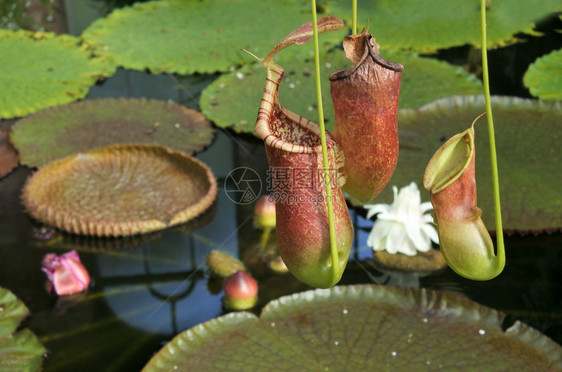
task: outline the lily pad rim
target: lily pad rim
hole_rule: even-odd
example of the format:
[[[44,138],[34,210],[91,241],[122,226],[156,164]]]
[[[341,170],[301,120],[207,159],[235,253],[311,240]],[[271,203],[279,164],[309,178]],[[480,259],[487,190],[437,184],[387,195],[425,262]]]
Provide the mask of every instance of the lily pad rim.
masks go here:
[[[134,236],[154,232],[185,223],[201,214],[213,204],[218,192],[216,179],[210,168],[202,161],[185,153],[158,144],[115,144],[71,155],[54,161],[42,167],[28,178],[22,192],[22,199],[27,210],[33,217],[68,232],[83,235],[112,236]],[[29,187],[37,179],[52,168],[56,168],[61,165],[75,161],[81,155],[98,155],[108,151],[128,151],[126,150],[155,151],[160,151],[170,157],[179,157],[190,162],[204,171],[209,186],[205,194],[195,203],[190,205],[178,212],[166,223],[158,219],[138,221],[134,222],[108,222],[112,225],[111,232],[97,229],[100,220],[77,216],[69,216],[65,213],[37,203],[30,194]]]

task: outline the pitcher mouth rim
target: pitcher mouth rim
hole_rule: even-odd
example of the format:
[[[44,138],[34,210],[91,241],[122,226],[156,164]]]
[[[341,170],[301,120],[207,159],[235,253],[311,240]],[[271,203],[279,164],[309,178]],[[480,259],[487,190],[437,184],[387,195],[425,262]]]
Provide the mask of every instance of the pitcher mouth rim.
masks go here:
[[[345,69],[336,71],[329,76],[329,81],[335,81],[341,79],[347,78],[353,74],[367,59],[367,58],[371,57],[375,63],[387,69],[400,73],[402,72],[404,68],[401,64],[388,61],[383,58],[379,56],[375,49],[371,44],[370,41],[373,37],[371,34],[365,34],[365,49],[359,61],[352,66]]]
[[[322,146],[320,142],[315,146],[298,145],[282,139],[272,132],[270,127],[265,125],[255,130],[257,135],[264,141],[266,145],[275,148],[281,149],[288,152],[295,153],[322,153]],[[285,117],[304,129],[310,132],[320,140],[320,127],[316,123],[305,118],[287,109],[276,102],[276,106]],[[326,144],[328,149],[332,148],[335,143],[330,132],[326,131]]]

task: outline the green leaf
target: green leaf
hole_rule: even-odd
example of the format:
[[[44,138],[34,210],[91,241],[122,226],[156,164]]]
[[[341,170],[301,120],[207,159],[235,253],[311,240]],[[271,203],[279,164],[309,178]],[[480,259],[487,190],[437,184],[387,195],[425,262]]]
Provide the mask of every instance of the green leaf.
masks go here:
[[[201,150],[211,142],[214,137],[214,129],[201,113],[172,102],[136,98],[126,99],[106,98],[87,100],[41,111],[33,115],[20,120],[12,127],[11,139],[19,151],[21,163],[33,167],[42,166],[52,161],[75,153],[82,152],[117,143],[135,143],[158,144],[190,154]]]
[[[562,100],[562,49],[559,49],[537,59],[534,63],[530,65],[524,76],[523,81],[525,85],[533,95],[545,100]]]
[[[254,64],[220,77],[207,87],[202,93],[200,104],[203,113],[220,127],[231,127],[238,132],[252,132],[255,122],[265,81],[265,70],[260,64]],[[381,56],[390,61],[404,64],[399,105],[403,108],[414,108],[430,102],[436,99],[458,94],[476,94],[481,92],[481,83],[475,76],[467,73],[462,68],[432,59],[419,57],[415,55],[381,51]],[[313,121],[317,120],[316,98],[314,76],[313,56],[307,52],[297,57],[282,56],[279,63],[285,70],[285,75],[279,91],[280,102],[285,107]],[[339,50],[334,52],[324,54],[321,58],[321,73],[324,79],[323,90],[323,101],[326,107],[325,112],[326,128],[331,131],[334,123],[334,115],[331,106],[328,76],[338,69],[343,69],[350,66],[351,62],[345,58],[343,51]]]
[[[397,288],[369,285],[358,285],[305,292],[271,301],[264,309],[260,317],[245,312],[229,314],[198,325],[178,335],[153,357],[142,371],[148,372],[175,370],[220,371],[265,370],[286,371],[362,371],[375,370],[413,371],[433,369],[472,371],[522,369],[547,370],[562,367],[561,348],[557,344],[520,323],[503,332],[501,326],[501,314],[462,297],[444,292]]]
[[[422,1],[412,0],[379,0],[375,1],[358,1],[358,23],[364,27],[369,23],[369,30],[375,37],[382,48],[411,50],[424,53],[433,52],[439,49],[470,44],[481,47],[480,14],[479,2],[472,0],[426,0]],[[517,33],[538,34],[533,29],[536,23],[550,14],[562,10],[562,6],[560,0],[491,0],[487,9],[487,31],[488,47],[501,46],[515,42]],[[327,12],[344,18],[350,24],[351,14],[349,0],[327,1]]]
[[[0,371],[41,371],[42,357],[46,351],[32,332],[27,329],[22,330],[16,333],[12,334],[27,315],[29,311],[22,302],[11,292],[4,288],[0,287]]]
[[[0,287],[0,337],[6,336],[12,333],[16,330],[20,323],[28,314],[28,310],[26,307],[12,292]]]
[[[1,178],[8,174],[15,168],[18,166],[19,162],[17,153],[14,147],[8,138],[8,133],[0,129],[0,178]]]
[[[105,59],[99,58],[91,58],[91,52],[84,47],[79,45],[79,39],[68,35],[57,36],[52,33],[0,30],[0,67],[0,118],[20,117],[44,108],[75,101],[85,96],[88,92],[90,87],[101,77],[111,76],[116,68]]]
[[[402,75],[399,108],[415,108],[420,107],[435,100],[455,95],[464,95],[479,94],[482,90],[482,83],[476,76],[467,72],[460,67],[430,58],[424,58],[413,54],[396,53],[390,52],[383,54],[383,58],[399,63],[403,64],[405,68]]]
[[[236,0],[213,0],[195,1],[173,0],[171,1],[155,1],[135,4],[134,6],[116,10],[107,17],[94,22],[82,35],[85,40],[94,47],[98,54],[112,58],[119,65],[130,69],[141,70],[147,69],[155,73],[166,72],[184,74],[226,71],[230,68],[251,61],[241,48],[263,57],[273,48],[283,35],[287,35],[296,27],[310,20],[310,5],[300,1]],[[331,46],[338,44],[346,32],[341,31],[321,39]]]
[[[562,130],[561,106],[559,102],[549,102],[503,97],[492,97],[492,107],[494,116],[502,210],[503,226],[505,230],[521,232],[559,230],[562,226],[562,198],[560,194],[560,166],[562,156],[559,150],[560,144],[555,134]],[[400,151],[396,171],[389,184],[372,203],[391,203],[393,198],[391,185],[402,187],[414,180],[422,191],[422,180],[425,168],[433,153],[450,137],[469,128],[473,120],[485,110],[483,96],[464,96],[440,100],[417,109],[400,110],[398,120],[400,139]],[[478,193],[478,205],[483,211],[482,218],[490,231],[494,228],[492,187],[488,136],[485,121],[475,124],[476,174]],[[422,193],[422,201],[429,201],[429,193]]]

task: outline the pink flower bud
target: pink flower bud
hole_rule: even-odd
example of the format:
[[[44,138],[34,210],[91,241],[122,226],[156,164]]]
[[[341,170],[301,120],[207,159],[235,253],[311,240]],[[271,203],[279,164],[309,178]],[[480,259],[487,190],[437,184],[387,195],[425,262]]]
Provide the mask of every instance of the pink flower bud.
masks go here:
[[[224,285],[224,302],[227,307],[234,310],[243,310],[251,308],[257,303],[258,285],[255,279],[250,275],[244,271],[238,271],[227,279]]]
[[[45,255],[42,262],[42,269],[47,275],[51,285],[51,290],[54,290],[57,295],[67,295],[77,293],[86,290],[90,282],[90,278],[88,273],[81,262],[77,252],[74,250],[59,256],[52,253]]]
[[[255,215],[254,221],[256,226],[260,228],[275,228],[276,224],[276,214],[275,201],[270,195],[265,195],[260,198],[256,204],[254,209]]]

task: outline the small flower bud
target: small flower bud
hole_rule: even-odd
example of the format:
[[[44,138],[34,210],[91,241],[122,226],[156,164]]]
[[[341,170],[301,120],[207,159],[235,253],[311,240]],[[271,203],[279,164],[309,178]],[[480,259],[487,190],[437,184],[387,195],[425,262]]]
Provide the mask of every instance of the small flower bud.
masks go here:
[[[59,296],[77,293],[86,290],[90,282],[90,278],[88,273],[81,262],[77,252],[74,250],[59,256],[52,253],[45,255],[42,262],[42,270],[46,273],[51,284],[51,289]]]
[[[265,195],[260,198],[256,204],[254,210],[255,213],[254,220],[255,225],[260,228],[275,228],[276,224],[276,215],[275,202],[273,198],[269,195]]]
[[[244,271],[238,271],[227,279],[224,285],[224,296],[223,301],[226,307],[233,310],[244,310],[252,308],[257,303],[258,285],[255,279],[250,275]]]

